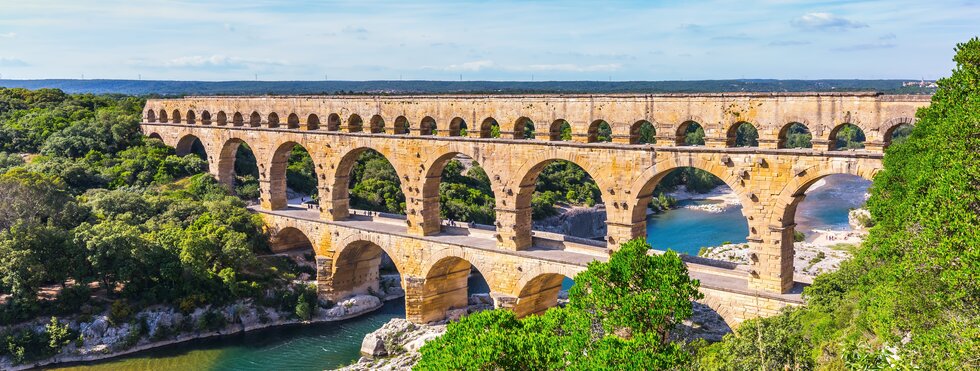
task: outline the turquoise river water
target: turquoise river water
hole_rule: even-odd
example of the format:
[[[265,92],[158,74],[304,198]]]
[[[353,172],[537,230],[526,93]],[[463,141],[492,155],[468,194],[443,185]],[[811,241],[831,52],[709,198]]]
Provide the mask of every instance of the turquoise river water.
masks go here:
[[[261,330],[243,334],[191,341],[98,362],[62,367],[57,370],[323,370],[350,364],[358,359],[360,343],[364,335],[375,330],[392,318],[404,317],[404,300],[392,300],[375,312],[346,321],[300,326],[291,326]],[[741,208],[736,206],[719,213],[682,208],[651,216],[648,222],[648,239],[655,249],[669,249],[694,255],[701,247],[718,245],[724,242],[744,243],[748,234],[747,222],[741,213]],[[850,209],[863,205],[869,182],[855,177],[845,176],[825,177],[826,185],[810,192],[798,208],[797,217],[798,230],[806,233],[813,229],[848,229],[847,214]],[[480,276],[472,276],[470,282],[470,292],[486,292],[488,288]],[[566,279],[564,287],[570,287],[573,281]],[[684,203],[701,203],[706,201],[692,200]]]

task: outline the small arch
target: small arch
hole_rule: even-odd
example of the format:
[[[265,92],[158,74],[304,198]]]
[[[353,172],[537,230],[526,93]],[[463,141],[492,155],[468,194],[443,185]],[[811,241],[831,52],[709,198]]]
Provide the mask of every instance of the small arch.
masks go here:
[[[493,118],[488,116],[482,123],[480,129],[480,138],[499,138],[500,136],[499,123]]]
[[[360,116],[356,114],[352,114],[348,119],[348,132],[354,133],[355,132],[359,132],[363,131],[363,121]]]
[[[268,115],[267,120],[267,127],[270,128],[278,128],[279,126],[279,116],[277,113],[273,112]]]
[[[646,120],[641,120],[634,123],[630,128],[630,144],[656,144],[656,131],[653,124]]]
[[[320,123],[318,115],[314,114],[310,114],[307,118],[306,125],[306,130],[318,130]]]
[[[201,113],[201,121],[203,125],[211,125],[212,121],[212,116],[210,112],[206,110]]]
[[[172,118],[172,123],[178,124],[182,122],[181,117],[180,111],[176,110],[173,110],[171,120]]]
[[[744,121],[740,121],[731,126],[727,132],[726,143],[728,147],[758,147],[759,143],[758,140],[759,136],[758,131],[755,126],[750,123]]]
[[[459,117],[456,117],[451,120],[449,127],[449,136],[465,136],[466,134],[467,126],[465,120]]]
[[[159,122],[164,123],[165,123],[169,122],[168,115],[166,111],[162,109],[161,108],[159,115]]]
[[[784,125],[779,132],[778,139],[777,148],[781,149],[804,148],[812,148],[812,135],[807,126],[799,122],[791,122],[791,123]]]
[[[383,118],[379,115],[374,115],[371,119],[369,124],[371,133],[384,133],[385,129],[385,123]]]
[[[410,124],[408,120],[405,116],[399,116],[395,119],[394,126],[394,133],[399,135],[404,134],[409,134],[410,130]]]
[[[558,294],[563,288],[563,284],[568,277],[561,274],[553,273],[544,273],[534,277],[523,286],[518,296],[517,301],[513,309],[517,317],[520,318],[530,315],[536,315],[544,313],[548,309],[558,305]]]
[[[534,139],[535,135],[535,128],[534,124],[532,120],[526,117],[520,117],[515,121],[514,130],[514,139]]]
[[[600,119],[592,122],[589,127],[587,140],[589,143],[602,142],[612,142],[612,131],[610,125],[605,121]]]
[[[863,149],[866,138],[862,129],[856,125],[849,123],[843,123],[834,128],[830,133],[830,150],[846,150]]]
[[[885,131],[883,139],[885,148],[895,143],[901,143],[909,136],[914,128],[914,126],[911,121],[897,123],[890,127]]]
[[[693,146],[704,145],[705,141],[704,139],[705,135],[703,127],[698,122],[692,121],[684,121],[678,128],[676,134],[675,145],[680,146]]]
[[[216,124],[220,126],[224,126],[227,125],[227,114],[223,111],[219,111],[216,116]]]
[[[438,131],[437,127],[436,122],[432,117],[426,116],[421,120],[419,134],[422,135],[435,135]]]
[[[335,113],[333,113],[328,116],[327,129],[329,131],[339,131],[340,129],[341,123],[341,119],[339,115]]]
[[[249,123],[250,127],[260,127],[261,125],[261,115],[257,112],[253,111],[250,116],[250,119]]]
[[[146,114],[146,115],[147,122],[151,122],[150,123],[156,122],[156,115],[155,111],[151,110],[148,110]]]
[[[151,133],[147,136],[147,137],[151,139],[155,139],[158,140],[163,141],[163,140],[160,134],[155,132]]]
[[[298,116],[294,113],[290,113],[290,114],[287,118],[287,128],[290,129],[298,129],[300,128],[300,124]]]
[[[240,127],[244,125],[244,121],[243,116],[240,112],[235,112],[233,116],[233,126]]]
[[[299,250],[308,251],[314,251],[312,242],[303,232],[296,228],[292,227],[285,227],[271,234],[269,241],[270,248],[273,253],[280,253]]]
[[[397,259],[397,255],[392,254],[375,242],[363,240],[357,240],[346,245],[335,257],[331,268],[332,300],[339,301],[350,296],[383,292],[381,285],[381,275],[383,265],[387,256],[397,272],[401,272],[401,262]]]
[[[549,129],[549,140],[554,141],[567,141],[572,139],[572,133],[571,126],[565,119],[559,119],[554,121],[551,125]]]
[[[186,114],[186,123],[189,125],[193,125],[196,123],[196,119],[195,114],[193,110],[188,110]]]

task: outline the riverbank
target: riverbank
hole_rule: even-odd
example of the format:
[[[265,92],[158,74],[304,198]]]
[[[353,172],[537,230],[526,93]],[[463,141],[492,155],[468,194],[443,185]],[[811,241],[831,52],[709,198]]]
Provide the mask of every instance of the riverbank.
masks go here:
[[[108,312],[94,316],[77,315],[60,320],[79,335],[78,340],[66,346],[55,356],[42,360],[15,365],[9,357],[0,358],[0,370],[21,370],[54,365],[66,366],[108,359],[196,340],[233,335],[264,329],[343,321],[373,312],[382,307],[385,301],[403,297],[404,293],[401,288],[384,286],[382,291],[383,299],[372,295],[359,295],[351,297],[327,307],[317,306],[309,320],[302,320],[293,312],[256,305],[251,300],[239,301],[220,307],[207,306],[186,314],[172,307],[154,306],[132,315],[135,320],[113,325]],[[31,322],[18,325],[14,328],[31,328],[35,330],[51,320],[39,318]],[[399,279],[382,279],[383,282],[399,282]]]
[[[738,197],[729,186],[723,184],[716,187],[705,193],[700,193],[688,191],[685,185],[680,185],[673,191],[665,194],[669,197],[671,197],[678,201],[699,200],[708,201],[704,203],[694,203],[678,206],[681,208],[700,210],[715,213],[719,213],[724,211],[730,207],[740,205]]]

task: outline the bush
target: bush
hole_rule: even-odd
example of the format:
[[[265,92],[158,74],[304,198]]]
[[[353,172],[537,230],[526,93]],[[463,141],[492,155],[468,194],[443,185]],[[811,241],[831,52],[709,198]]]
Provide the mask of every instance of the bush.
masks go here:
[[[306,321],[310,320],[312,315],[311,306],[304,296],[300,295],[298,299],[295,309],[295,313],[297,317],[301,320]]]
[[[806,237],[805,234],[799,231],[794,230],[794,242],[801,242],[805,241]]]
[[[119,299],[112,302],[110,309],[109,321],[114,325],[117,325],[128,322],[131,317],[134,313],[134,309],[125,299]]]

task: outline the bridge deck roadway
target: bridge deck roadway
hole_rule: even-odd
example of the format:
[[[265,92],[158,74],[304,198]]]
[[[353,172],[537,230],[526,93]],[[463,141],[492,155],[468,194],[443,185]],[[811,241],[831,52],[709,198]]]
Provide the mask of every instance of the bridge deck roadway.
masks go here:
[[[369,213],[361,211],[353,212],[348,219],[336,221],[322,220],[318,209],[309,209],[291,199],[288,209],[268,210],[255,206],[249,208],[255,212],[328,225],[333,225],[376,233],[430,241],[436,244],[456,245],[464,248],[481,250],[497,254],[516,256],[527,259],[579,266],[584,270],[588,263],[595,260],[607,261],[609,249],[564,240],[562,235],[544,232],[535,231],[534,243],[531,248],[521,251],[506,250],[497,247],[492,230],[445,225],[442,232],[434,235],[424,236],[409,234],[403,219],[381,216],[376,213]],[[792,290],[783,294],[750,289],[748,283],[748,267],[719,261],[681,255],[687,263],[691,277],[700,280],[702,288],[767,299],[788,304],[803,304],[801,293],[805,284],[797,282]]]

